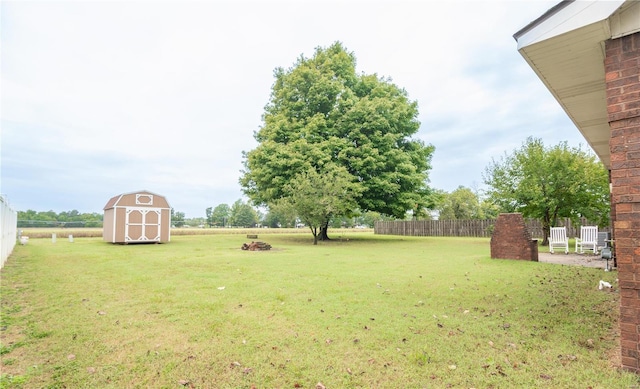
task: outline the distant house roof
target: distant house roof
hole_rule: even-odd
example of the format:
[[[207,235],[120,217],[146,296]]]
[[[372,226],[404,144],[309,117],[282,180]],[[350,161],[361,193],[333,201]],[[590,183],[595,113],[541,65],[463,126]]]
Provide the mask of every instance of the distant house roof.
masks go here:
[[[640,31],[640,2],[636,0],[596,1],[569,1],[562,1],[519,31],[513,35],[518,45],[518,50],[559,103],[606,167],[610,167],[609,128],[606,99],[604,62],[604,41]]]

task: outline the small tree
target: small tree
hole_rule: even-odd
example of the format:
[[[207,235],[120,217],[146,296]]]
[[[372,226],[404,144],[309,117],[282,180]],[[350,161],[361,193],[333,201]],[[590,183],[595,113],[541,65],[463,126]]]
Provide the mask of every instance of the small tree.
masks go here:
[[[230,212],[230,217],[229,219],[232,226],[244,227],[246,228],[253,227],[257,224],[258,220],[258,216],[256,211],[250,205],[245,203],[241,200],[237,200],[232,206]]]
[[[208,227],[212,227],[213,225],[212,215],[213,209],[212,207],[209,207],[205,209],[206,221]]]
[[[357,206],[357,199],[361,190],[359,186],[351,182],[350,177],[345,168],[333,165],[329,165],[328,169],[324,172],[318,172],[313,168],[296,176],[288,185],[287,191],[292,194],[289,197],[282,199],[282,204],[288,204],[304,224],[310,228],[314,238],[314,245],[317,245],[319,234],[327,229],[332,216],[350,214]]]
[[[176,227],[180,227],[184,226],[185,222],[184,221],[185,217],[185,213],[176,211],[172,208],[171,209],[171,219],[172,225]]]
[[[484,213],[477,194],[470,189],[460,185],[458,188],[449,194],[444,193],[442,201],[437,208],[439,212],[439,219],[446,220],[455,219],[459,220],[480,219],[485,218]]]
[[[554,225],[559,217],[567,217],[575,221],[580,217],[585,217],[604,225],[608,225],[609,205],[609,195],[608,174],[602,163],[591,153],[584,151],[579,148],[569,148],[566,142],[550,148],[545,148],[541,139],[528,138],[521,148],[509,155],[505,155],[500,161],[493,161],[485,170],[485,182],[490,188],[488,192],[489,198],[503,210],[507,212],[521,212],[523,216],[542,220],[544,235],[542,244],[547,246],[550,227]]]
[[[215,207],[211,213],[211,224],[216,226],[225,227],[230,217],[231,213],[231,208],[226,204],[220,204]]]
[[[286,207],[273,203],[270,206],[266,215],[265,214],[264,223],[265,225],[272,228],[277,228],[281,227],[285,228],[290,227],[295,227],[297,217],[294,212],[292,214],[291,210]]]
[[[390,216],[385,216],[377,212],[371,211],[364,213],[362,217],[362,224],[369,227],[374,227],[376,221],[384,221],[393,220]]]

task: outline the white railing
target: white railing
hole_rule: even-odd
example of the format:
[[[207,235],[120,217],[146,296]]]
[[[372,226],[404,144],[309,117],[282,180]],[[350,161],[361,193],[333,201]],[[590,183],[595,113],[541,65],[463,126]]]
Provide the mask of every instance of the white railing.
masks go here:
[[[7,259],[12,252],[15,246],[17,237],[17,212],[10,207],[5,197],[0,194],[0,268],[3,267]]]

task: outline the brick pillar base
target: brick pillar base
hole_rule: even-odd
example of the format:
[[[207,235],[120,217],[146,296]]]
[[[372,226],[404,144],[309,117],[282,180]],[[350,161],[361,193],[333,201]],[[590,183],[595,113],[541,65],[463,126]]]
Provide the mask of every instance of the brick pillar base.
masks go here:
[[[640,373],[640,32],[627,36],[606,41],[605,69],[606,73],[607,105],[611,133],[610,137],[613,235],[621,296],[620,317],[621,343],[621,360],[624,369]]]
[[[499,215],[494,226],[494,230],[491,239],[491,258],[516,259],[523,260],[538,261],[538,251],[537,240],[532,240],[521,213],[504,213]]]

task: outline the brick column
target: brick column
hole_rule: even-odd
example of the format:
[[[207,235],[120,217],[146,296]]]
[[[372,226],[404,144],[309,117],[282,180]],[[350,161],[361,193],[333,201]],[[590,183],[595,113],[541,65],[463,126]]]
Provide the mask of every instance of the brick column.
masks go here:
[[[606,79],[607,105],[610,127],[611,176],[612,190],[612,215],[619,283],[621,296],[620,315],[621,345],[621,357],[623,368],[640,374],[640,32],[623,37],[606,41],[605,75]]]
[[[521,213],[500,213],[495,224],[490,243],[491,253],[491,258],[514,259],[523,260],[538,261],[538,251],[537,240],[532,240]]]

